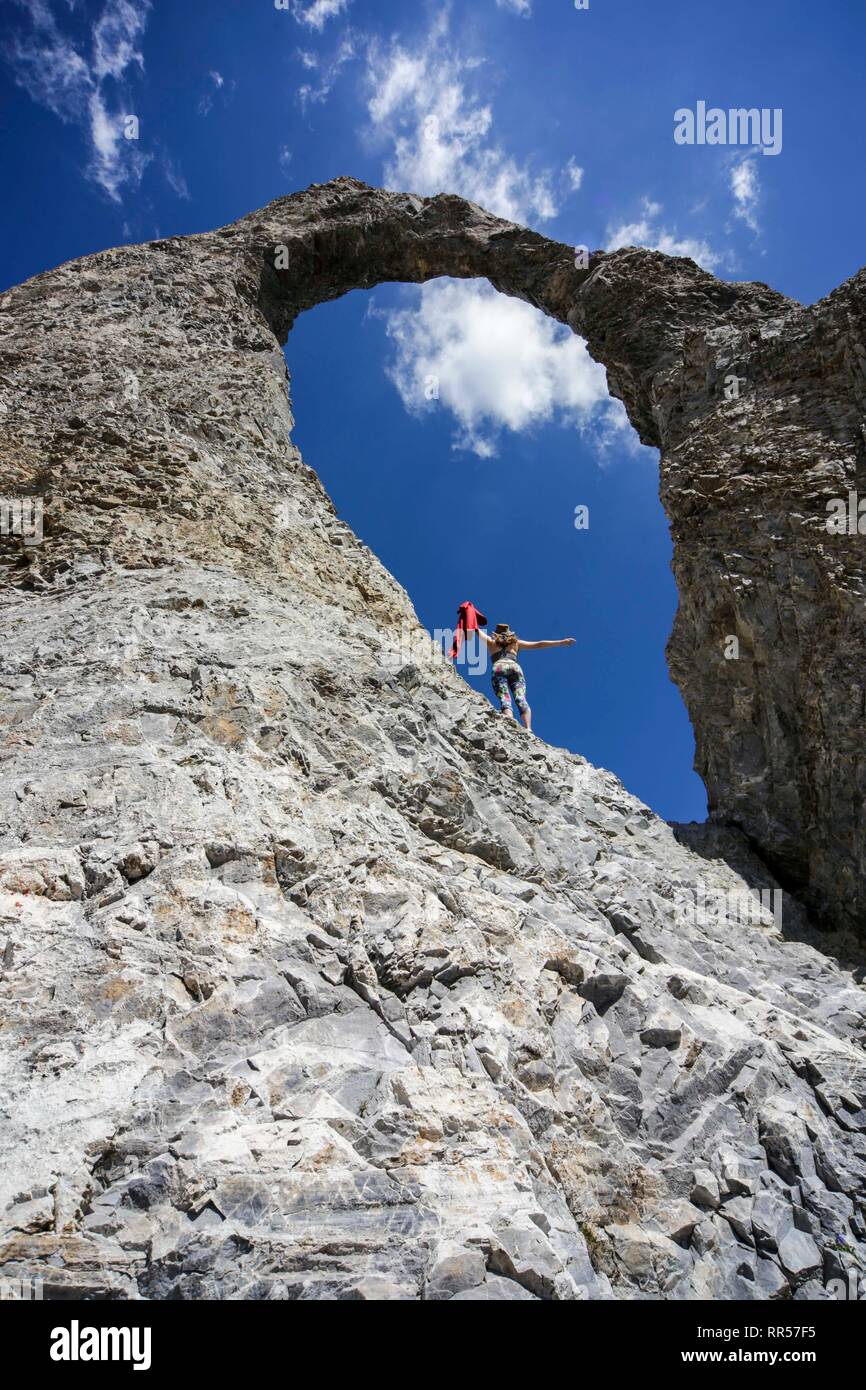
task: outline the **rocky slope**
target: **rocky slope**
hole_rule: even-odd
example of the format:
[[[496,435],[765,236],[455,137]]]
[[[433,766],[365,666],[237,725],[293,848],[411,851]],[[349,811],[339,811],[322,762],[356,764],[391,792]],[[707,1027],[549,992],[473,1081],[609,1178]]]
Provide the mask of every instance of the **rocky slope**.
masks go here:
[[[49,1296],[500,1299],[825,1297],[824,1283],[866,1257],[866,1001],[854,935],[818,933],[791,896],[731,920],[775,881],[736,828],[669,828],[605,772],[504,725],[432,648],[401,589],[343,523],[290,441],[291,417],[280,343],[298,312],[358,284],[480,273],[585,333],[645,438],[665,441],[664,487],[675,525],[682,606],[671,657],[691,700],[715,702],[698,739],[713,794],[808,898],[826,880],[833,835],[844,891],[827,900],[830,920],[849,927],[857,917],[856,756],[840,646],[858,581],[850,546],[779,533],[763,511],[777,478],[756,453],[776,404],[753,383],[807,359],[809,331],[826,352],[791,389],[794,414],[845,373],[856,284],[809,312],[758,286],[723,286],[690,265],[647,252],[618,252],[576,272],[569,251],[453,198],[422,200],[340,180],[278,203],[218,233],[101,253],[36,278],[0,300],[0,389],[4,403],[2,492],[45,496],[45,543],[7,546],[0,702],[0,999],[4,1148],[0,1276],[41,1275]],[[755,678],[710,676],[709,652],[732,612]],[[749,351],[755,400],[738,414],[714,397],[730,356]],[[803,425],[838,439],[819,456],[835,486],[854,454],[847,415]],[[832,714],[834,737],[804,766],[801,746]],[[770,707],[808,674],[808,706]],[[725,490],[754,523],[740,538]],[[767,730],[765,764],[743,748]],[[636,276],[641,281],[641,319],[628,314]]]

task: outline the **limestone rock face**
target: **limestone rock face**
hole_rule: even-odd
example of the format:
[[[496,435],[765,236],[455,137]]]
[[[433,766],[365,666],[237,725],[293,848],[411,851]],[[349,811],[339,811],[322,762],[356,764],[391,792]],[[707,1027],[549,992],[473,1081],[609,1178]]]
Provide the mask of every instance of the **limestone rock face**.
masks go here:
[[[647,252],[621,251],[575,271],[570,251],[454,198],[387,194],[345,178],[284,200],[217,233],[103,252],[36,278],[0,299],[0,393],[4,399],[2,494],[44,497],[44,543],[6,542],[0,690],[0,1045],[5,1163],[0,1171],[0,1277],[42,1276],[47,1296],[409,1299],[816,1298],[866,1254],[866,1002],[851,933],[818,933],[806,912],[820,898],[831,924],[855,926],[863,886],[855,719],[857,539],[819,534],[822,479],[841,489],[857,476],[855,400],[831,396],[863,368],[854,346],[857,281],[808,311],[759,286],[723,286],[691,265]],[[631,796],[612,775],[510,728],[453,671],[420,627],[405,593],[343,523],[295,448],[281,341],[299,311],[356,286],[436,275],[483,275],[585,334],[645,439],[663,444],[665,499],[675,526],[681,607],[670,656],[689,703],[719,824],[672,829]],[[755,906],[754,891],[778,889],[754,846],[803,894]],[[748,379],[737,403],[719,398],[728,367]],[[717,637],[740,635],[740,662],[725,663]],[[732,928],[730,904],[755,908]]]

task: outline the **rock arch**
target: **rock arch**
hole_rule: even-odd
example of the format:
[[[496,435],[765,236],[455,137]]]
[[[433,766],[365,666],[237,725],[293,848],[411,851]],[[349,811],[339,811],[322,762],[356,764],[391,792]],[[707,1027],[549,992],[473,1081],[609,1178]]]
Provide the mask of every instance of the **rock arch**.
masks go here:
[[[76,428],[75,385],[85,371],[74,344],[29,344],[31,368],[37,347],[53,445],[9,417],[10,487],[49,488],[54,508],[43,557],[46,574],[89,548],[93,517],[113,512],[113,534],[100,538],[103,553],[126,549],[143,561],[173,553],[173,540],[146,515],[160,494],[163,521],[178,500],[160,476],[161,443],[146,437],[161,408],[184,438],[226,444],[223,476],[204,480],[195,466],[175,471],[190,507],[211,507],[220,491],[269,504],[283,469],[300,465],[284,436],[291,423],[279,350],[297,314],[355,288],[441,276],[486,277],[499,291],[522,298],[584,336],[643,441],[661,449],[661,493],[673,533],[680,604],[667,654],[696,732],[696,768],[707,786],[711,818],[740,828],[776,873],[826,924],[862,929],[866,913],[866,763],[862,751],[864,716],[864,542],[860,534],[829,535],[825,525],[830,499],[866,494],[866,273],[860,273],[815,306],[803,307],[760,283],[723,283],[691,262],[635,248],[592,255],[587,269],[576,269],[573,249],[495,217],[455,196],[420,197],[374,189],[349,177],[285,197],[215,233],[106,252],[37,278],[5,296],[7,314],[41,313],[47,295],[58,314],[111,333],[91,354],[90,370],[116,380],[121,364],[154,410],[139,406],[136,472],[118,462],[121,492],[107,490],[105,467],[74,456],[83,438]],[[140,277],[135,320],[114,321],[97,282],[105,270]],[[225,408],[262,458],[253,477],[235,474]],[[253,557],[255,541],[231,505],[220,544]],[[108,451],[126,440],[122,411],[106,424]],[[197,525],[182,513],[180,534],[195,550]]]
[[[401,588],[341,521],[295,447],[281,340],[302,308],[377,279],[482,273],[584,332],[646,441],[659,443],[682,602],[670,654],[697,729],[699,755],[719,816],[739,825],[835,923],[857,922],[862,649],[858,540],[821,531],[823,491],[860,480],[861,279],[807,311],[759,286],[724,286],[690,264],[639,250],[594,257],[583,275],[568,250],[449,197],[422,200],[338,180],[283,200],[216,233],[111,250],[59,267],[0,296],[1,492],[44,501],[44,544],[0,543],[6,640],[0,653],[0,957],[6,1154],[0,1173],[0,1265],[6,1278],[44,1276],[46,1298],[722,1298],[817,1297],[863,1253],[864,994],[839,937],[819,938],[794,900],[776,923],[751,893],[770,872],[724,824],[677,835],[606,772],[508,727],[432,647]],[[729,627],[739,636],[741,678],[717,650]],[[723,397],[731,371],[745,380],[739,401]],[[289,249],[289,270],[275,277],[275,246]]]
[[[458,197],[394,194],[341,178],[236,223],[253,242],[264,266],[259,304],[281,342],[297,313],[324,299],[386,280],[422,281],[438,275],[483,276],[500,291],[525,300],[586,338],[590,352],[607,370],[609,391],[622,400],[641,441],[661,449],[661,494],[673,532],[680,606],[668,648],[669,668],[684,697],[696,735],[696,768],[707,786],[711,818],[742,829],[777,874],[828,925],[866,929],[866,760],[862,755],[866,669],[866,543],[860,535],[827,534],[828,502],[860,490],[866,512],[866,277],[863,271],[819,304],[805,308],[761,283],[724,283],[687,260],[635,248],[591,255],[587,269],[576,269],[574,249],[498,219]],[[292,265],[284,272],[271,271],[270,244],[286,244]],[[730,636],[738,637],[739,655],[732,660]]]

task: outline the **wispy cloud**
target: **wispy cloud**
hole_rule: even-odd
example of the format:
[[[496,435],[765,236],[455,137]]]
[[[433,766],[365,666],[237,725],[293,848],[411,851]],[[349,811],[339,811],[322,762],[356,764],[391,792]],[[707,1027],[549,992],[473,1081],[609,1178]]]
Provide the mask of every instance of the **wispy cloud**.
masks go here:
[[[322,103],[327,99],[345,64],[357,56],[355,39],[351,31],[347,29],[340,39],[336,49],[330,56],[322,57],[308,50],[299,50],[298,57],[306,70],[317,75],[315,80],[304,83],[298,90],[297,96],[303,109],[311,104]]]
[[[151,157],[137,147],[138,123],[133,113],[118,106],[115,93],[110,100],[108,83],[118,86],[132,67],[143,71],[144,64],[139,45],[151,7],[151,0],[107,0],[90,31],[90,58],[86,57],[72,39],[61,31],[49,0],[13,0],[29,19],[29,30],[13,34],[3,50],[15,81],[37,102],[65,122],[82,127],[89,141],[89,161],[85,172],[114,202],[120,202],[123,186],[137,187]]]
[[[383,319],[395,353],[387,371],[408,411],[419,415],[442,406],[454,416],[456,423],[453,447],[486,458],[495,455],[503,431],[519,433],[555,419],[566,425],[587,425],[595,410],[609,404],[604,370],[590,358],[583,341],[524,302],[501,295],[486,284],[439,279],[411,292],[416,305],[388,312],[372,311]]]
[[[746,224],[756,235],[760,230],[757,214],[760,199],[760,186],[756,156],[751,153],[734,161],[730,171],[730,189],[734,199],[734,216]]]
[[[46,107],[63,120],[77,119],[86,111],[87,97],[92,86],[89,66],[71,44],[58,31],[53,15],[45,0],[14,0],[18,7],[26,11],[34,30],[30,35],[14,34],[4,47],[4,56],[10,64],[15,81],[26,90],[32,99]]]
[[[532,12],[532,0],[496,0],[497,8],[503,9],[527,18],[531,16]]]
[[[190,194],[186,180],[170,155],[165,151],[162,161],[163,172],[167,183],[174,193],[183,200],[190,200]]]
[[[292,12],[295,19],[300,23],[320,33],[329,20],[344,12],[348,7],[350,0],[292,0]]]
[[[558,213],[551,171],[534,169],[509,155],[494,138],[492,106],[480,95],[490,85],[481,81],[484,60],[459,54],[449,42],[447,11],[443,11],[420,46],[410,50],[394,39],[387,45],[373,39],[367,54],[368,113],[373,140],[389,148],[384,171],[385,184],[391,188],[429,194],[445,191],[462,194],[502,217],[519,222],[548,220]]]
[[[145,30],[151,0],[138,0],[137,4],[130,0],[108,0],[92,31],[93,47],[93,73],[97,83],[108,76],[119,82],[129,66],[135,64],[143,71],[144,65],[142,56],[136,45]]]
[[[581,433],[589,436],[595,449],[600,466],[604,467],[610,464],[614,458],[626,456],[637,459],[656,460],[658,456],[656,450],[641,443],[639,436],[631,424],[624,406],[620,400],[610,397],[598,411],[580,424]]]
[[[578,191],[582,185],[584,170],[576,161],[572,155],[565,166],[564,175],[568,187],[570,191]]]
[[[207,116],[213,108],[215,95],[225,88],[225,80],[222,74],[216,70],[210,70],[208,74],[211,85],[200,98],[197,109],[199,115]]]
[[[637,220],[608,227],[606,249],[612,251],[629,246],[640,246],[661,251],[668,255],[691,258],[706,270],[714,270],[726,261],[725,254],[714,251],[706,241],[698,238],[680,237],[677,232],[666,227],[659,220],[663,210],[661,205],[645,197],[641,204],[641,215]]]

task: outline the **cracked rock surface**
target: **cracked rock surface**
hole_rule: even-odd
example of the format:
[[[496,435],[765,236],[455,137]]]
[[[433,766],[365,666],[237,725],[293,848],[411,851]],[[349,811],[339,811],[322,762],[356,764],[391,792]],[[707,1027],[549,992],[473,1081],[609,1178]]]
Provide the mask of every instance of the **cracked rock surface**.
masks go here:
[[[866,998],[854,923],[837,901],[825,933],[808,914],[831,832],[852,885],[858,871],[841,821],[825,821],[817,782],[802,903],[785,892],[736,926],[693,904],[779,888],[751,846],[759,845],[791,883],[795,809],[776,858],[750,819],[749,794],[770,819],[778,784],[755,773],[730,824],[668,827],[608,773],[505,725],[433,648],[400,587],[343,523],[293,445],[281,341],[299,311],[361,283],[483,273],[585,333],[646,438],[675,439],[664,479],[695,516],[676,563],[730,574],[715,502],[698,502],[688,452],[722,428],[695,362],[747,342],[771,372],[772,334],[753,319],[838,330],[834,309],[803,310],[760,286],[723,286],[693,267],[649,252],[617,252],[575,272],[567,250],[452,198],[414,199],[339,180],[284,200],[218,233],[114,250],[61,267],[7,293],[0,302],[0,387],[5,393],[3,491],[45,495],[44,545],[7,547],[0,687],[0,1101],[6,1158],[0,1174],[0,1276],[42,1276],[47,1297],[505,1300],[815,1298],[866,1258]],[[780,573],[747,568],[754,536],[739,542],[738,602],[782,690],[778,650],[761,646],[760,604],[793,602]],[[702,746],[720,778],[743,781],[723,684]],[[682,606],[671,658],[710,638],[680,570]],[[846,787],[846,712],[830,778],[841,816],[863,816]],[[643,319],[628,320],[622,294],[636,266],[647,281]],[[791,758],[808,716],[791,710],[775,734]],[[855,580],[851,546],[835,560],[832,602]],[[837,678],[833,665],[808,709],[818,720]],[[272,269],[275,245],[289,246],[289,271]],[[685,396],[695,405],[691,432],[676,409]],[[764,727],[734,691],[748,727]],[[846,370],[828,346],[826,373]],[[757,471],[736,488],[768,487]]]

